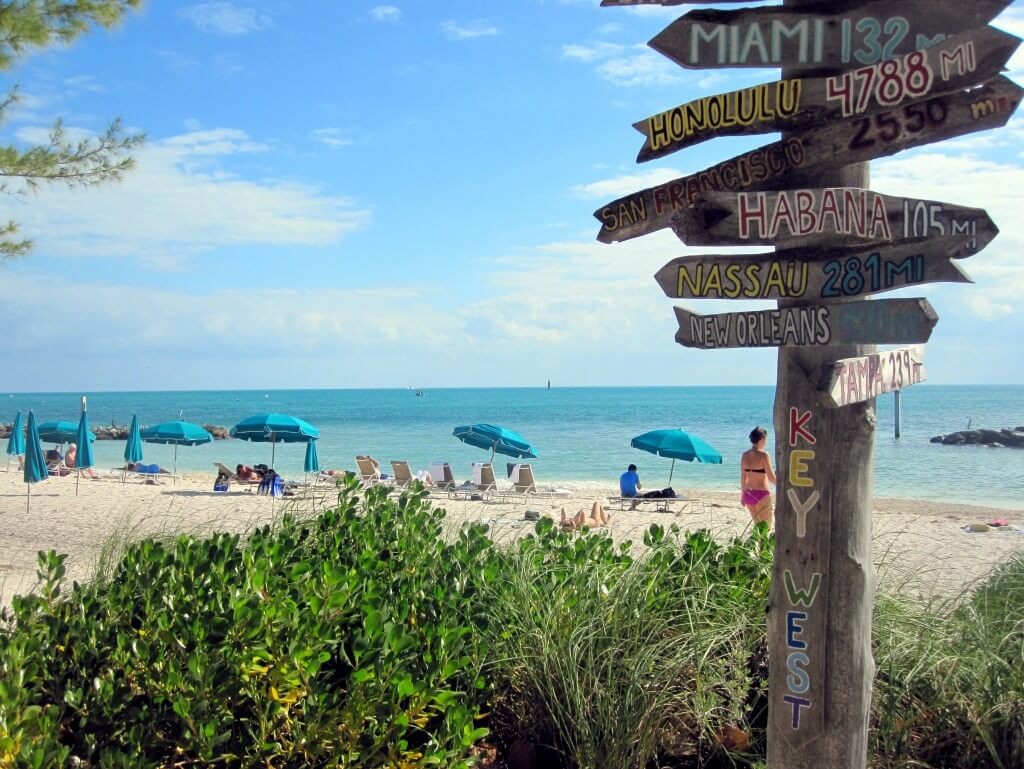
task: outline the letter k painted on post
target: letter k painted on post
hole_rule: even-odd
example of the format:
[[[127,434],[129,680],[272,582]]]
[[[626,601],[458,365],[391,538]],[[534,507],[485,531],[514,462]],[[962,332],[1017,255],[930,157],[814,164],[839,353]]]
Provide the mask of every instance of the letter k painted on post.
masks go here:
[[[790,414],[789,445],[794,448],[797,444],[797,438],[802,437],[809,445],[816,445],[816,437],[806,428],[813,416],[810,410],[801,415],[796,407],[791,407]]]

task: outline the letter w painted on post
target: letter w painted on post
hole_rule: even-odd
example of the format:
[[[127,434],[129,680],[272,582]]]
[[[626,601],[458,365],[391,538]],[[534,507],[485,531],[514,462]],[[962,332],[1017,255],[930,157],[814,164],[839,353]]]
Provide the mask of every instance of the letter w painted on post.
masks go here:
[[[787,570],[784,573],[784,583],[788,599],[792,605],[808,608],[812,607],[820,588],[822,575],[819,573],[813,573],[809,588],[805,590],[797,588],[791,571]]]

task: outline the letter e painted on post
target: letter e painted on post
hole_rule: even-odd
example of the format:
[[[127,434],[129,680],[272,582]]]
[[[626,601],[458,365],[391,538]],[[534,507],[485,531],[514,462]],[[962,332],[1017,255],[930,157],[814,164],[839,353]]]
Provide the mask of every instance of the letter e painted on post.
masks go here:
[[[806,475],[810,468],[807,463],[815,458],[816,454],[814,450],[793,450],[790,455],[789,480],[791,485],[799,487],[814,487],[814,480]]]

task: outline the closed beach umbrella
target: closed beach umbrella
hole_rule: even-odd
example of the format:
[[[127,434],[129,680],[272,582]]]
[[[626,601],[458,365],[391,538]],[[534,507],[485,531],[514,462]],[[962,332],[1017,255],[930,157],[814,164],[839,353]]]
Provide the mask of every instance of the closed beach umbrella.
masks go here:
[[[318,473],[320,470],[320,465],[318,459],[318,455],[315,441],[312,440],[307,443],[304,463],[304,473]]]
[[[308,443],[319,438],[319,430],[303,420],[289,415],[269,413],[251,416],[240,422],[230,430],[231,437],[254,442],[270,442],[272,446],[272,467],[276,457],[276,443]]]
[[[78,434],[78,423],[70,421],[61,420],[59,421],[50,421],[39,423],[38,427],[38,431],[41,442],[60,444],[76,441]],[[95,433],[88,431],[89,442],[93,442],[97,439]]]
[[[9,473],[10,461],[10,457],[24,455],[26,450],[26,445],[24,433],[24,427],[22,417],[20,411],[16,415],[8,441],[6,451],[8,455],[7,470]]]
[[[86,400],[83,396],[81,414],[77,432],[77,452],[75,460],[76,478],[76,497],[78,493],[78,485],[81,475],[81,470],[93,468],[94,464],[93,452],[89,436],[93,435],[92,440],[95,440],[95,436],[90,432],[86,406]]]
[[[640,449],[656,455],[673,459],[669,480],[671,484],[676,459],[714,464],[722,464],[722,454],[698,437],[679,429],[663,429],[648,432],[633,438],[630,445],[634,448]]]
[[[23,477],[27,487],[27,511],[30,511],[30,490],[32,484],[46,480],[49,475],[33,412],[30,409],[28,417],[28,431],[26,443],[25,462],[23,473]]]
[[[133,416],[123,456],[125,460],[125,468],[122,474],[122,483],[126,481],[128,463],[138,463],[142,461],[143,457],[142,443],[140,429],[138,423],[137,414]]]
[[[182,421],[171,421],[142,429],[140,435],[143,442],[174,445],[174,458],[173,473],[176,477],[176,462],[178,446],[193,446],[213,442],[213,436],[204,428],[196,424]]]
[[[517,433],[501,426],[484,423],[479,423],[471,425],[455,427],[452,434],[461,441],[470,445],[487,450],[491,450],[491,462],[497,453],[517,458],[539,458],[537,451],[527,440]]]

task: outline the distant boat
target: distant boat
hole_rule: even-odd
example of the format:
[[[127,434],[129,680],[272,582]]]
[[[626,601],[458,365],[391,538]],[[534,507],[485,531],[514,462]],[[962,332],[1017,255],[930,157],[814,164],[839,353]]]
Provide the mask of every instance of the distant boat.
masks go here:
[[[547,390],[550,390],[551,388],[551,383],[550,378],[547,382]]]
[[[414,394],[418,397],[424,396],[424,392],[421,390],[417,390]]]

